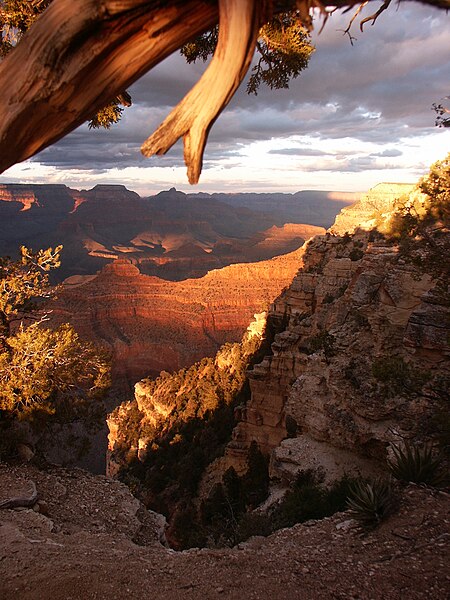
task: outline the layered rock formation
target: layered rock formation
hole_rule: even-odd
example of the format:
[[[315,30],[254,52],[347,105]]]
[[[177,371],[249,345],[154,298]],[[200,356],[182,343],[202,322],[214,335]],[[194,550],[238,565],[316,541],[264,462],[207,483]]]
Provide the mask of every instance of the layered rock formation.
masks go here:
[[[272,304],[268,318],[267,337],[271,352],[249,371],[250,399],[236,410],[238,422],[219,469],[223,472],[231,464],[241,471],[250,444],[254,439],[263,451],[272,456],[271,468],[273,477],[293,479],[300,469],[323,467],[331,480],[347,472],[375,470],[389,443],[428,434],[432,415],[440,401],[439,388],[449,375],[450,368],[448,351],[449,321],[448,292],[443,283],[442,266],[433,257],[445,256],[446,235],[439,234],[430,246],[415,242],[406,249],[394,239],[385,238],[376,231],[363,231],[363,222],[389,221],[396,206],[403,206],[405,186],[384,185],[371,190],[363,200],[361,216],[355,206],[338,219],[333,229],[336,233],[317,236],[308,243],[303,258],[303,265],[289,287]],[[417,201],[417,191],[413,190],[408,201]],[[401,195],[395,200],[395,189]]]
[[[330,232],[337,235],[343,235],[347,232],[352,232],[357,228],[365,230],[378,229],[392,214],[395,205],[403,202],[407,202],[409,195],[413,190],[415,186],[413,184],[395,183],[381,183],[369,190],[368,194],[363,194],[358,202],[343,208],[337,216],[334,223],[330,228]]]
[[[293,479],[301,469],[323,467],[331,479],[354,470],[372,470],[385,455],[387,443],[429,434],[431,417],[439,405],[439,382],[448,381],[450,370],[448,342],[450,331],[450,317],[447,288],[442,279],[442,268],[426,258],[427,250],[419,244],[406,252],[402,247],[371,232],[362,231],[361,225],[373,225],[374,220],[386,220],[386,214],[395,203],[395,189],[404,194],[405,186],[383,185],[371,190],[362,203],[362,215],[356,205],[339,216],[332,232],[358,231],[354,236],[325,234],[310,241],[304,256],[304,264],[290,286],[273,304],[269,316],[269,324],[276,333],[269,355],[249,373],[251,396],[226,452],[234,461],[241,455],[243,461],[250,442],[255,439],[261,448],[272,455],[272,476]],[[439,233],[433,250],[437,257],[446,255],[446,237]],[[388,191],[388,197],[383,199],[383,189]]]
[[[122,258],[108,265],[96,276],[69,278],[52,307],[51,322],[55,324],[67,321],[71,323],[80,335],[110,349],[113,354],[113,375],[133,382],[145,375],[156,375],[162,370],[176,370],[189,365],[205,356],[213,356],[223,343],[240,340],[254,313],[265,309],[290,281],[301,265],[302,249],[267,261],[231,265],[222,269],[212,271],[202,278],[173,282],[141,274],[136,266]]]
[[[174,280],[203,276],[210,270],[238,262],[254,262],[292,251],[302,245],[304,240],[315,234],[304,222],[326,227],[338,210],[351,200],[333,201],[326,192],[316,192],[313,199],[307,195],[297,202],[288,195],[275,212],[263,209],[272,209],[274,198],[283,200],[284,194],[268,194],[252,209],[245,206],[246,195],[234,194],[231,203],[225,202],[229,196],[187,195],[174,189],[144,199],[120,185],[98,185],[90,190],[77,191],[62,185],[42,185],[0,184],[0,255],[16,255],[19,245],[27,245],[35,249],[64,244],[61,268],[51,276],[61,280],[69,276],[93,274],[115,259],[125,258],[137,265],[142,273]],[[318,194],[322,200],[320,212],[310,209]]]

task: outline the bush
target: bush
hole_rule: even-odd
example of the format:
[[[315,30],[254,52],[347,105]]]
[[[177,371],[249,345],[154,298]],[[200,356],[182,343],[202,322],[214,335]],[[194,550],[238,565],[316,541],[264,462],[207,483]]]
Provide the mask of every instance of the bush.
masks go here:
[[[393,508],[394,498],[392,488],[390,481],[380,478],[372,481],[358,481],[351,487],[347,502],[348,507],[352,516],[364,530],[370,530],[374,528],[385,518],[390,514]]]
[[[445,478],[442,472],[442,455],[436,454],[432,444],[427,444],[420,447],[409,442],[405,442],[402,447],[392,444],[391,447],[393,457],[387,461],[389,470],[395,478],[401,481],[427,484],[433,486],[437,486],[443,483]]]

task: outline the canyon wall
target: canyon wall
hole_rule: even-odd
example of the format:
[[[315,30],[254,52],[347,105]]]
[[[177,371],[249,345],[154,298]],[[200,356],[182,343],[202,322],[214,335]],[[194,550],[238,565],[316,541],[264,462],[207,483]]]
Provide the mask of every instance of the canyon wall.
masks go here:
[[[411,243],[407,250],[397,241],[380,236],[376,230],[369,231],[377,222],[386,224],[396,207],[405,205],[405,192],[411,192],[415,202],[420,195],[412,187],[383,184],[370,191],[361,203],[341,212],[330,232],[308,242],[303,266],[290,285],[273,304],[267,321],[276,334],[269,354],[248,373],[251,395],[226,451],[231,462],[244,461],[251,441],[256,440],[262,450],[271,455],[271,471],[273,477],[294,479],[301,469],[322,467],[331,480],[341,474],[374,469],[385,456],[388,443],[428,436],[441,398],[439,388],[450,376],[449,350],[450,322],[448,290],[442,265],[437,264],[447,253],[448,235],[439,234],[431,246]]]
[[[212,271],[202,278],[173,282],[141,274],[136,266],[124,259],[117,260],[106,266],[98,275],[85,277],[75,276],[67,280],[51,308],[51,324],[69,321],[80,335],[110,349],[113,355],[113,374],[116,380],[124,378],[133,382],[145,375],[156,375],[163,370],[176,370],[189,365],[205,356],[213,356],[223,343],[240,340],[254,313],[264,310],[291,280],[302,264],[302,249],[265,261],[231,265],[222,269]]]
[[[205,470],[204,479],[210,487],[231,465],[240,473],[245,466],[251,441],[256,441],[260,449],[271,458],[271,477],[285,481],[294,480],[300,471],[309,468],[322,469],[328,481],[347,474],[376,472],[384,462],[389,442],[399,443],[404,439],[427,439],[436,433],[434,419],[442,408],[445,388],[450,378],[449,348],[450,314],[444,257],[448,250],[448,233],[444,226],[428,230],[420,237],[409,237],[403,233],[384,235],[371,228],[374,222],[382,222],[385,229],[395,221],[394,213],[406,203],[425,201],[418,191],[409,187],[385,184],[370,191],[363,200],[360,215],[357,204],[337,219],[332,231],[315,237],[306,244],[300,269],[290,284],[271,305],[267,321],[265,355],[248,370],[249,395],[234,409],[237,422],[223,456]]]
[[[327,226],[341,207],[350,201],[328,199],[328,192],[315,192],[314,197],[277,194],[264,194],[253,210],[246,206],[246,195],[236,194],[229,195],[185,194],[173,188],[146,199],[120,185],[98,185],[90,190],[75,190],[62,185],[0,184],[0,255],[16,256],[20,244],[37,249],[64,244],[60,269],[52,273],[53,281],[61,281],[69,276],[94,274],[116,259],[125,258],[138,266],[141,273],[176,280],[202,276],[211,270],[235,263],[260,261],[293,251],[301,246],[306,239],[317,233],[317,228],[306,225]],[[322,200],[319,212],[312,208],[318,195]],[[274,198],[279,200],[278,210],[274,211]]]

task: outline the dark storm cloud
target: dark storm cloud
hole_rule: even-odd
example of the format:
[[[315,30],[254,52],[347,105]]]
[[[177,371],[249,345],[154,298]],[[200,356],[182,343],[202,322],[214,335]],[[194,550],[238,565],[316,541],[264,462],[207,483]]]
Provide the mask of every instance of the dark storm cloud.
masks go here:
[[[358,38],[353,47],[343,33],[352,13],[331,15],[323,34],[313,37],[317,49],[311,59],[309,68],[285,90],[272,91],[261,88],[256,97],[247,95],[243,86],[212,128],[205,156],[205,166],[213,166],[220,158],[237,156],[244,145],[253,141],[307,135],[317,140],[348,137],[389,146],[372,157],[396,158],[402,153],[394,147],[399,139],[433,132],[434,120],[431,104],[448,94],[450,66],[444,49],[450,44],[450,30],[445,13],[429,7],[407,3],[393,7],[381,15],[375,25],[360,33],[355,22],[354,35]],[[198,79],[206,66],[202,63],[188,66],[177,52],[130,88],[134,106],[125,111],[122,123],[108,131],[88,131],[85,125],[36,157],[35,161],[65,169],[81,169],[101,173],[106,169],[133,166],[178,166],[182,164],[182,144],[178,143],[162,158],[143,159],[139,147]],[[307,148],[284,148],[270,153],[304,156],[320,156],[322,152]],[[364,163],[350,163],[347,169],[363,168]],[[370,169],[373,163],[369,162],[365,168]]]

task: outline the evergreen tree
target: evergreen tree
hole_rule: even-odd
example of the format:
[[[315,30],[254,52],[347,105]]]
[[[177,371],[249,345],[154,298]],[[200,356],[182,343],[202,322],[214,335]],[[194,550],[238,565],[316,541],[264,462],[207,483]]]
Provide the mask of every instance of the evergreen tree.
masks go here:
[[[34,252],[22,246],[20,260],[14,261],[7,258],[0,259],[0,416],[7,419],[30,417],[39,412],[55,413],[58,407],[67,415],[75,416],[85,408],[85,404],[95,399],[106,390],[109,384],[109,364],[105,357],[89,343],[82,341],[70,325],[64,324],[55,330],[42,327],[48,317],[42,309],[42,302],[56,293],[49,283],[49,271],[59,266],[59,254],[62,247]]]

